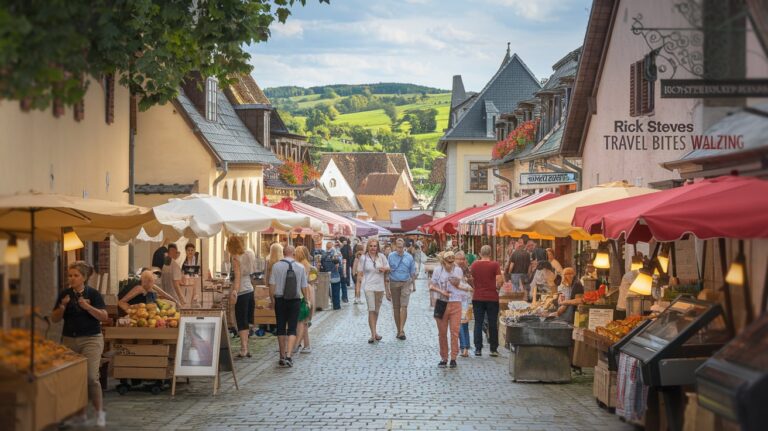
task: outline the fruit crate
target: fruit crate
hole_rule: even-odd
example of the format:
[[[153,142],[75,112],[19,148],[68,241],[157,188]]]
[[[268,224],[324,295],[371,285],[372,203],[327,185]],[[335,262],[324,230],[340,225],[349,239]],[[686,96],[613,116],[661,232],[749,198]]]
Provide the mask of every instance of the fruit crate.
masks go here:
[[[125,394],[131,389],[128,380],[134,379],[155,380],[154,384],[149,387],[152,393],[157,394],[165,388],[164,381],[173,377],[173,364],[178,336],[178,328],[150,328],[128,327],[114,327],[105,329],[105,338],[110,344],[109,350],[114,354],[112,358],[111,377],[122,381],[117,387],[118,394]]]
[[[602,361],[598,361],[594,369],[593,394],[599,406],[610,410],[616,408],[617,392],[617,371],[610,371],[606,362]]]
[[[584,329],[582,333],[583,333],[583,339],[585,344],[596,349],[601,352],[608,352],[609,348],[614,344],[611,340],[588,329]]]
[[[49,429],[51,427],[73,415],[88,404],[87,381],[87,359],[79,358],[40,373],[36,373],[33,380],[28,379],[27,375],[0,368],[0,429],[7,431],[20,431]]]

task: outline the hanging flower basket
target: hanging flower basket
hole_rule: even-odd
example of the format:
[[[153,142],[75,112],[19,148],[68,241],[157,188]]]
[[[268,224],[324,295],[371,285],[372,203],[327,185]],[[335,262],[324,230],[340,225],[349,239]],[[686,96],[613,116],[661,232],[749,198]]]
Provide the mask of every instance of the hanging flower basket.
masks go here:
[[[496,160],[502,159],[508,154],[514,151],[521,150],[534,142],[539,124],[540,120],[536,119],[524,122],[508,134],[506,138],[497,142],[492,151],[492,158]]]
[[[281,180],[289,184],[296,185],[306,184],[318,178],[319,178],[319,172],[308,163],[295,162],[287,159],[283,164],[278,167],[278,174]]]

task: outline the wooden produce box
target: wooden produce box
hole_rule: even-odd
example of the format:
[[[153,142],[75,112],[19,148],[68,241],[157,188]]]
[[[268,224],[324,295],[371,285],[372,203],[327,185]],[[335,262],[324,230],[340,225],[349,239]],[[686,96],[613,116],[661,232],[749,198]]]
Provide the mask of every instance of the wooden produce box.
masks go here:
[[[15,373],[0,371],[0,429],[7,431],[41,430],[61,422],[88,405],[87,373],[87,361],[84,357],[36,375],[35,379],[31,383],[25,375]]]
[[[112,360],[111,376],[116,379],[150,379],[161,380],[170,379],[173,375],[173,359],[175,355],[175,346],[178,336],[178,328],[153,328],[117,327],[105,329],[105,339],[110,341],[111,347],[110,351],[115,353]]]
[[[577,367],[595,367],[598,359],[598,351],[594,348],[588,345],[583,341],[576,340],[574,344],[572,364]]]
[[[610,371],[606,362],[598,360],[597,365],[594,369],[593,394],[600,405],[605,407],[611,409],[616,407],[617,393],[617,371]]]
[[[583,329],[583,335],[584,341],[587,345],[596,349],[601,352],[608,352],[609,347],[614,344],[611,340],[588,329]]]

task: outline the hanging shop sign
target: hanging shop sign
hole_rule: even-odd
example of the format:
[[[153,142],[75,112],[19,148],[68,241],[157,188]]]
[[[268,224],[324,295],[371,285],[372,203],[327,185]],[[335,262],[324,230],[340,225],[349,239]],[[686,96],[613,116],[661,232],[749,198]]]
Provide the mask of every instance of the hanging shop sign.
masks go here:
[[[660,79],[661,98],[723,98],[746,97],[768,97],[768,79],[746,79],[722,80],[678,79]]]
[[[561,184],[576,183],[576,173],[572,172],[551,172],[549,173],[522,173],[520,179],[520,185],[542,185]]]

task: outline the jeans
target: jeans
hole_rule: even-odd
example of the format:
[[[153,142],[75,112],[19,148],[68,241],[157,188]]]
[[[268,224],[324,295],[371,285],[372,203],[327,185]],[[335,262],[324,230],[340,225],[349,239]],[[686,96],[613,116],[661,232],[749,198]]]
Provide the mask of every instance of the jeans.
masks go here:
[[[347,277],[342,278],[341,285],[341,299],[345,302],[349,301],[348,300],[348,292],[349,276],[349,272],[347,276]]]
[[[499,303],[496,301],[473,301],[473,310],[475,319],[474,338],[474,342],[476,350],[482,350],[483,344],[483,324],[487,314],[488,318],[489,336],[489,342],[491,351],[497,351],[498,347],[498,325]]]
[[[331,292],[333,310],[334,309],[336,310],[341,308],[341,302],[340,295],[342,287],[342,281],[331,283]]]
[[[470,348],[469,323],[462,323],[460,327],[459,338],[460,348],[461,350]]]
[[[522,284],[523,289],[530,295],[530,283],[521,283],[523,279],[527,277],[527,273],[513,273],[509,275],[513,286],[513,291],[519,291],[520,285]]]

